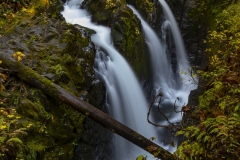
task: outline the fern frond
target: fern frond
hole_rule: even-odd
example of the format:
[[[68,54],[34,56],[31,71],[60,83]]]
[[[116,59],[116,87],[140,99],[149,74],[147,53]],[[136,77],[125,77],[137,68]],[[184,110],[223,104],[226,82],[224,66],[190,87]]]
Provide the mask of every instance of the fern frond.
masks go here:
[[[205,142],[210,138],[212,137],[208,136],[205,136],[203,141]]]
[[[4,143],[4,141],[5,141],[7,137],[5,136],[0,136],[0,143]]]
[[[204,135],[205,137],[206,132],[204,132],[200,133],[197,137],[197,140],[200,140]]]
[[[19,139],[19,138],[13,137],[15,138],[11,138],[5,143],[8,144],[11,142],[19,144],[23,144],[22,140]]]
[[[210,134],[219,132],[219,128],[215,128],[211,130],[210,133]]]

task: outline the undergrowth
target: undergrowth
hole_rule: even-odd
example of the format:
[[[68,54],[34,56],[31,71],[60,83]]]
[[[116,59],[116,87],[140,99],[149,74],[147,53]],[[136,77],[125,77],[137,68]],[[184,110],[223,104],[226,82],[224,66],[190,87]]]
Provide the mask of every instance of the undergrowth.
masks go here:
[[[200,159],[198,160],[213,159],[236,160],[240,158],[240,77],[240,3],[236,1],[232,1],[228,0],[223,3],[218,2],[219,6],[212,1],[203,2],[200,4],[204,6],[204,9],[211,9],[212,13],[216,13],[213,30],[210,30],[205,41],[208,47],[205,51],[209,57],[209,63],[204,70],[198,71],[199,76],[205,81],[207,82],[204,87],[205,89],[204,93],[199,98],[199,104],[196,112],[192,113],[195,118],[193,120],[195,125],[190,125],[177,132],[177,135],[182,135],[186,137],[186,140],[180,145],[175,153],[177,159],[186,160],[191,160]],[[226,8],[229,4],[230,6]]]

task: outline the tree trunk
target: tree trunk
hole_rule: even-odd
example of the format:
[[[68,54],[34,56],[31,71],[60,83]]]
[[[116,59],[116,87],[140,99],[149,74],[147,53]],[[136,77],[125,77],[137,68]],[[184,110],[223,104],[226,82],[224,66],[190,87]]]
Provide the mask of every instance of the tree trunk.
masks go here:
[[[111,131],[121,136],[131,142],[150,153],[154,155],[154,156],[163,160],[172,160],[174,159],[173,155],[161,147],[129,128],[117,121],[88,103],[79,99],[79,98],[69,93],[65,90],[59,86],[53,83],[49,80],[39,75],[29,67],[26,66],[20,62],[18,62],[11,58],[10,55],[4,54],[0,54],[0,60],[2,60],[2,65],[7,68],[14,71],[18,77],[27,83],[41,90],[46,94],[68,105],[74,109],[86,115],[93,120],[98,123],[105,127]]]

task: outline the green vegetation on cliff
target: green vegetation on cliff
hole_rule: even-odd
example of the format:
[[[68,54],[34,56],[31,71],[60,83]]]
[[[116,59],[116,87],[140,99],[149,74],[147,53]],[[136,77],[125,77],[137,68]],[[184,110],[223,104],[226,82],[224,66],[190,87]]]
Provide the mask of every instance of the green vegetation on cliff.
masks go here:
[[[2,2],[0,6],[0,53],[11,56],[18,61],[30,67],[39,74],[49,79],[49,83],[54,82],[75,95],[83,98],[96,106],[100,106],[104,96],[104,88],[102,83],[96,81],[93,68],[95,50],[93,45],[90,40],[90,35],[94,32],[80,26],[74,26],[65,22],[60,13],[60,9],[63,5],[61,1],[55,0],[43,0],[39,1],[35,0],[17,0]],[[43,159],[72,159],[74,155],[74,150],[80,139],[83,132],[83,125],[85,121],[85,116],[63,104],[47,96],[37,89],[21,81],[14,75],[14,71],[7,69],[0,65],[0,159],[24,159],[28,160]],[[84,37],[79,30],[85,33]]]
[[[207,53],[209,59],[209,63],[204,70],[198,72],[202,82],[201,84],[204,88],[204,93],[199,96],[199,104],[194,112],[191,113],[193,118],[191,123],[185,128],[178,132],[178,135],[184,135],[186,139],[178,148],[175,154],[177,158],[182,160],[203,159],[201,160],[210,159],[224,159],[228,160],[239,159],[240,151],[239,152],[240,142],[240,73],[240,10],[240,2],[228,0],[230,1],[217,1],[217,4],[212,1],[208,1],[200,2],[200,11],[207,11],[204,16],[208,17],[209,25],[210,26],[207,38],[205,42],[208,48],[204,51]]]

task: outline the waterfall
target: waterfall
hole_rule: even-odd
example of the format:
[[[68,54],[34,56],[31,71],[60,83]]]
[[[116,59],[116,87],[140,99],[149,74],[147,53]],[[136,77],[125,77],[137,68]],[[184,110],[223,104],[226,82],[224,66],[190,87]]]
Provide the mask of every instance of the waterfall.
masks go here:
[[[176,113],[174,110],[174,103],[177,98],[178,100],[175,106],[179,106],[177,110],[181,110],[181,106],[188,103],[188,96],[191,90],[196,88],[196,85],[191,84],[188,80],[187,83],[182,81],[184,79],[189,79],[189,70],[190,66],[186,56],[186,52],[184,46],[176,21],[170,9],[167,4],[164,0],[159,0],[162,6],[166,19],[163,23],[161,27],[162,34],[161,35],[161,41],[153,30],[144,20],[134,7],[128,5],[133,11],[136,16],[140,19],[145,37],[145,40],[148,47],[151,58],[152,63],[154,95],[155,96],[161,92],[163,96],[160,109],[168,118],[169,122],[175,123],[180,122],[182,118],[181,113]],[[177,145],[177,141],[173,135],[169,134],[165,129],[159,128],[158,131],[158,139],[164,148],[168,149],[171,153],[175,150]],[[187,74],[181,74],[181,72],[174,72],[171,66],[171,57],[169,54],[168,43],[166,38],[169,31],[170,31],[173,38],[174,44],[176,48],[177,64],[177,70],[183,71]],[[160,124],[166,125],[168,124],[165,118],[157,111],[157,101],[156,104],[152,111],[152,116],[155,123]],[[168,144],[172,141],[174,141],[176,145],[175,147],[172,147]]]
[[[172,33],[173,33],[174,40],[177,52],[178,65],[178,69],[181,71],[184,71],[188,73],[189,75],[189,66],[190,66],[188,61],[186,57],[186,53],[184,45],[180,32],[179,28],[172,12],[168,5],[165,1],[166,0],[159,0],[160,3],[162,7],[164,14],[165,17],[169,20]]]
[[[130,66],[117,50],[113,46],[110,34],[111,30],[105,26],[97,25],[91,22],[91,16],[84,10],[79,7],[84,0],[69,0],[64,6],[64,10],[62,13],[68,23],[77,24],[89,28],[97,32],[90,37],[96,48],[96,52],[94,65],[97,76],[105,82],[107,89],[107,101],[108,103],[110,116],[134,130],[138,132],[147,138],[156,137],[159,143],[166,149],[172,152],[177,148],[169,146],[170,140],[165,140],[169,137],[176,142],[173,135],[161,128],[157,129],[148,123],[146,117],[147,119],[148,106],[141,88]],[[145,35],[147,45],[151,56],[153,75],[154,94],[163,93],[163,100],[161,104],[161,109],[171,122],[180,122],[182,117],[180,113],[175,113],[173,107],[174,102],[178,97],[177,106],[181,106],[188,101],[188,94],[193,87],[187,84],[187,86],[181,85],[180,78],[177,77],[185,78],[185,76],[173,71],[171,64],[171,58],[168,54],[167,39],[167,31],[171,30],[174,43],[176,48],[177,64],[177,69],[189,73],[189,64],[186,55],[182,39],[176,22],[167,4],[164,0],[159,0],[162,6],[166,19],[162,25],[162,37],[159,38],[147,23],[142,18],[138,12],[134,8],[130,6],[134,12],[139,18],[141,20]],[[128,160],[136,159],[137,156],[141,154],[147,154],[149,159],[150,157],[154,158],[143,150],[137,147],[119,136],[115,136],[114,142],[115,146],[115,157],[112,159],[123,160]],[[151,114],[151,116],[155,123],[167,124],[166,120],[157,112]]]
[[[152,125],[147,122],[147,113],[148,107],[145,98],[138,81],[133,72],[131,68],[123,57],[117,51],[113,46],[110,35],[111,30],[106,27],[94,24],[91,21],[91,16],[84,10],[79,8],[79,6],[83,0],[69,0],[64,6],[64,10],[62,14],[65,18],[67,22],[80,25],[94,30],[97,34],[92,35],[91,38],[96,47],[95,66],[96,72],[104,81],[107,88],[107,92],[109,107],[110,116],[114,117],[117,120],[134,130],[141,134],[147,138],[154,136],[156,137],[156,133],[155,129]],[[115,146],[116,156],[114,159],[128,160],[136,159],[137,156],[141,154],[147,154],[146,151],[139,148],[122,138],[116,135],[115,142]]]

